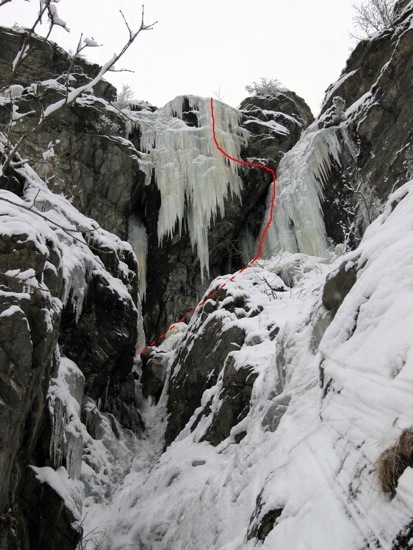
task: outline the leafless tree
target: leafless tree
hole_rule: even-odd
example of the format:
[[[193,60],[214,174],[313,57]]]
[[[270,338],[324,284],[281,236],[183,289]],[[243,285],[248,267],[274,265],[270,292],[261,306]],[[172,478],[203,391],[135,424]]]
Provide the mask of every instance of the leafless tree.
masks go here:
[[[396,0],[367,0],[360,5],[352,5],[356,12],[353,18],[354,29],[355,27],[357,34],[351,34],[354,38],[359,39],[370,36],[376,32],[381,31],[390,26],[391,26],[394,20],[394,8]],[[361,30],[361,36],[358,34]]]
[[[267,96],[272,97],[285,90],[285,88],[278,79],[269,79],[261,77],[259,82],[254,82],[250,85],[245,86],[245,90],[252,95],[263,96]]]
[[[130,103],[135,97],[135,93],[133,89],[130,85],[126,84],[124,84],[119,92],[118,91],[116,102],[113,104],[119,109],[123,109],[128,107]]]

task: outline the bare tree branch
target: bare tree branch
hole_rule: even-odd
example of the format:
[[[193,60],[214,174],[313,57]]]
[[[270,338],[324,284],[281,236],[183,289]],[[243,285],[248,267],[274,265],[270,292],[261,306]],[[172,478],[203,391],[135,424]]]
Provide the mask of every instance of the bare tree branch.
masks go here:
[[[22,45],[18,53],[13,62],[12,70],[14,76],[17,74],[19,67],[23,61],[31,52],[30,41],[37,27],[42,20],[43,15],[47,11],[50,4],[51,0],[46,0],[42,6],[34,23],[31,28],[27,31]],[[53,24],[52,22],[50,28],[45,40],[47,40],[52,30]],[[4,0],[4,4],[7,0]]]
[[[356,14],[353,18],[354,27],[362,32],[364,36],[370,36],[376,32],[382,31],[392,25],[395,17],[394,12],[395,0],[367,0],[360,5],[352,5],[356,12]],[[363,37],[352,34],[350,35],[355,38],[359,39]]]
[[[41,104],[41,113],[37,122],[34,127],[20,136],[16,143],[12,146],[11,139],[13,126],[19,122],[13,118],[13,100],[11,99],[12,108],[10,122],[8,126],[8,131],[3,129],[5,141],[3,141],[3,162],[0,166],[0,176],[13,163],[14,158],[25,139],[31,134],[39,129],[46,119],[65,106],[73,103],[82,94],[97,84],[104,76],[108,71],[113,70],[115,65],[135,41],[138,35],[142,32],[148,30],[152,30],[156,22],[146,25],[144,21],[144,6],[142,5],[141,23],[137,31],[133,31],[129,25],[123,13],[121,13],[128,31],[128,38],[118,54],[114,54],[112,58],[103,65],[96,76],[88,83],[77,88],[70,89],[70,77],[73,70],[76,58],[84,48],[91,46],[98,46],[94,40],[88,39],[83,40],[83,35],[81,35],[75,54],[72,57],[66,76],[64,86],[65,93],[62,99],[44,108]],[[57,13],[49,11],[52,0],[44,0],[42,7],[35,22],[32,27],[27,33],[20,49],[13,63],[13,75],[16,75],[19,66],[31,51],[30,46],[31,39],[37,26],[41,21],[43,14],[48,10],[51,25],[46,38],[47,39],[54,25],[57,24],[63,26],[67,25],[63,22],[56,22]],[[0,0],[4,3],[12,0]],[[23,161],[19,160],[14,162],[20,163]]]

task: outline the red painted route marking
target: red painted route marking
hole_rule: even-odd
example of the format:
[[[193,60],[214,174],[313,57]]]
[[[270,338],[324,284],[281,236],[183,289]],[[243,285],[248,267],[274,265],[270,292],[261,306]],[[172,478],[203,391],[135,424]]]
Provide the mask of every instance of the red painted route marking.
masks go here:
[[[235,158],[228,154],[219,144],[216,134],[216,128],[214,104],[213,98],[210,98],[210,107],[212,123],[212,128],[213,140],[216,147],[226,158],[241,165],[245,165],[254,168],[260,168],[270,173],[272,178],[272,193],[269,212],[269,217],[260,237],[257,253],[249,263],[253,263],[260,259],[262,255],[265,238],[268,231],[272,223],[275,203],[277,195],[277,179],[275,170],[268,166],[260,163],[247,161]]]
[[[214,144],[218,151],[231,161],[243,165],[264,170],[271,174],[272,180],[272,194],[270,202],[269,215],[267,222],[260,236],[257,253],[249,263],[251,264],[259,260],[262,255],[265,238],[273,220],[273,215],[277,194],[277,179],[275,170],[266,165],[256,162],[247,161],[233,157],[226,152],[219,144],[216,134],[216,126],[214,104],[213,98],[210,98],[210,107],[212,126],[212,135]],[[151,341],[150,346],[156,346],[157,342],[165,338],[166,333],[162,333],[157,340]],[[208,296],[208,298],[212,298],[217,295],[217,291],[213,290]],[[218,290],[223,289],[227,286],[227,283],[223,283],[218,288]],[[207,300],[201,300],[198,304],[198,306],[203,306]],[[195,312],[195,308],[191,308],[187,313],[191,315]],[[182,322],[185,320],[186,316],[181,316],[178,322]],[[241,273],[247,268],[243,266],[237,273]],[[228,280],[233,281],[236,277],[236,273]],[[173,323],[168,330],[172,330],[175,326]],[[145,353],[148,348],[144,348],[140,353]]]

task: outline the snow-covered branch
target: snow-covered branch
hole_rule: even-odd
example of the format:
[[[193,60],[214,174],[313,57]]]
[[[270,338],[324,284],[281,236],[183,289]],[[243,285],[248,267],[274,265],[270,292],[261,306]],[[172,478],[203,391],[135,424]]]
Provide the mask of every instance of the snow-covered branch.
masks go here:
[[[156,22],[147,25],[144,20],[144,6],[142,6],[140,26],[134,32],[121,11],[120,11],[128,32],[128,36],[122,48],[109,59],[100,69],[97,75],[89,82],[77,87],[72,87],[72,75],[76,59],[83,50],[88,47],[98,47],[99,45],[93,38],[81,36],[74,54],[71,59],[70,65],[64,76],[64,85],[59,84],[65,97],[47,106],[40,105],[40,115],[30,130],[26,130],[23,135],[15,131],[15,127],[19,122],[19,117],[14,116],[18,110],[17,103],[23,93],[19,93],[19,98],[9,97],[4,100],[11,104],[11,117],[9,123],[0,128],[6,139],[2,141],[8,145],[2,147],[0,154],[3,158],[0,164],[0,176],[4,173],[5,169],[12,164],[13,158],[19,150],[27,136],[33,133],[43,124],[46,119],[67,105],[71,104],[84,93],[88,91],[99,83],[107,72],[114,69],[115,65],[131,46],[142,31],[152,30]],[[43,16],[47,11],[50,22],[48,37],[54,25],[62,26],[68,31],[67,24],[59,18],[54,3],[59,0],[41,0],[40,4],[41,8],[32,28],[27,32],[22,45],[12,64],[12,73],[15,77],[19,67],[31,52],[31,40],[37,26],[41,21]],[[2,89],[7,90],[12,87],[4,84]],[[17,140],[13,140],[13,134],[20,134]],[[0,0],[0,6],[7,0]],[[41,100],[35,92],[35,99]]]

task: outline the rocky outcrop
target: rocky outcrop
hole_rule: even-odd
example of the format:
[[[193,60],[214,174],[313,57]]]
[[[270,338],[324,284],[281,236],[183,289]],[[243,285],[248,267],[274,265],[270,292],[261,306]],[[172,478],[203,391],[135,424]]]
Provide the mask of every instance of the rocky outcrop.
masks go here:
[[[219,376],[225,365],[231,351],[241,348],[245,338],[244,332],[238,326],[230,327],[224,330],[225,319],[218,316],[211,316],[205,319],[208,315],[204,314],[203,339],[197,338],[194,333],[190,333],[184,340],[186,345],[182,347],[172,367],[172,377],[168,394],[168,410],[170,414],[166,436],[166,444],[171,443],[187,423],[194,412],[201,403],[202,396],[207,389],[215,385]],[[232,426],[229,416],[222,419],[226,426],[221,426],[217,431],[226,433]],[[203,411],[201,411],[194,423],[194,428],[203,416]],[[206,305],[206,310],[214,306],[210,300]],[[218,443],[221,439],[219,435],[215,437],[210,437]],[[205,407],[208,412],[210,411],[208,402]],[[226,293],[222,292],[223,298]]]
[[[79,517],[74,508],[48,483],[41,479],[39,480],[34,469],[29,467],[26,473],[25,483],[26,487],[22,498],[23,502],[23,511],[27,519],[27,527],[30,549],[53,550],[57,547],[62,550],[72,550],[80,543],[82,535],[82,529],[79,523]],[[21,547],[23,533],[19,533],[21,538],[15,541],[17,547]]]
[[[0,449],[0,516],[10,515],[10,522],[0,524],[0,540],[4,548],[14,546],[13,526],[22,531],[21,519],[15,505],[27,464],[32,462],[44,420],[44,410],[49,380],[54,368],[54,355],[57,343],[60,312],[55,301],[45,293],[33,288],[29,289],[18,280],[3,275],[1,284],[0,343]]]
[[[26,137],[20,152],[31,161],[37,172],[48,181],[50,189],[65,196],[84,214],[97,220],[100,225],[124,239],[128,238],[130,213],[140,219],[145,228],[148,240],[147,275],[147,290],[144,305],[145,325],[148,341],[156,339],[170,323],[185,315],[205,290],[208,282],[201,277],[202,266],[184,225],[182,234],[164,238],[160,243],[157,229],[161,200],[160,192],[155,179],[147,171],[141,145],[142,129],[130,133],[130,141],[126,140],[125,126],[131,115],[127,110],[121,112],[110,104],[117,92],[108,84],[101,82],[89,96],[84,96],[69,108],[58,112],[44,122],[40,131]],[[208,231],[209,273],[212,277],[237,269],[250,259],[243,243],[257,239],[265,212],[267,191],[271,182],[269,174],[259,170],[241,169],[243,188],[240,197],[230,196],[225,200],[224,216],[219,215],[211,224]],[[247,147],[242,152],[243,158],[259,159],[275,169],[284,152],[292,147],[313,118],[305,102],[292,92],[284,91],[273,97],[250,97],[241,104],[240,124],[250,135]],[[59,75],[64,75],[71,63],[66,53],[54,44],[34,39],[36,47],[29,61],[21,65],[16,83],[25,87],[46,79],[59,81]],[[10,64],[23,40],[23,33],[3,29],[0,33],[0,40],[4,45],[0,54],[0,80],[7,82],[11,78]],[[84,84],[96,74],[98,67],[76,58],[72,72],[76,85]],[[55,83],[52,88],[36,88],[43,104],[47,105],[59,98],[62,92]],[[189,131],[198,123],[195,111],[184,96],[182,119]],[[17,102],[22,112],[38,111],[39,98],[27,93]],[[20,134],[33,126],[34,117],[28,117],[26,123],[18,125]],[[143,108],[157,111],[154,106],[131,105],[132,112]],[[52,142],[54,155],[42,158]],[[17,192],[21,186],[18,180],[12,181]]]
[[[315,120],[304,100],[291,91],[287,90],[282,90],[269,95],[257,95],[246,98],[239,105],[244,117],[241,124],[251,133],[245,153],[246,158],[264,158],[277,165],[285,152],[293,147],[300,137],[304,129]]]
[[[164,354],[163,352],[159,352],[154,348],[148,348],[141,354],[142,364],[142,375],[140,379],[143,397],[148,398],[153,398],[157,402],[158,402],[162,392],[165,383],[167,367]]]
[[[275,526],[277,520],[281,515],[283,511],[283,508],[278,508],[265,510],[265,500],[264,489],[257,498],[256,507],[251,517],[246,538],[247,540],[256,539],[259,541],[263,542],[267,536]]]
[[[118,141],[122,121],[108,102],[116,97],[116,91],[109,83],[102,82],[71,107],[59,110],[32,132],[39,120],[41,103],[43,109],[63,97],[65,73],[71,65],[71,84],[86,85],[100,69],[82,59],[70,60],[67,53],[55,45],[37,37],[31,39],[32,51],[14,74],[11,65],[26,33],[0,28],[0,75],[1,93],[7,93],[0,107],[0,119],[11,142],[25,136],[14,160],[29,159],[31,166],[7,167],[0,179],[0,207],[2,214],[0,239],[0,547],[5,548],[75,548],[81,537],[80,498],[72,507],[69,496],[58,493],[61,482],[52,483],[57,471],[68,472],[73,480],[79,479],[82,448],[92,445],[93,439],[81,421],[83,395],[86,408],[94,398],[99,406],[97,416],[101,426],[107,414],[114,432],[119,436],[118,422],[136,434],[142,429],[131,372],[138,338],[138,287],[136,259],[129,245],[81,214],[93,215],[101,225],[123,238],[127,237],[127,221],[139,174],[139,167],[127,147]],[[15,126],[6,126],[14,108],[22,114],[34,111]],[[62,375],[70,359],[78,375]],[[90,467],[101,479],[103,474],[92,460]],[[60,378],[64,387],[51,391]],[[39,470],[35,476],[29,465]],[[9,102],[16,89],[16,98]]]
[[[26,467],[34,453],[44,417],[44,406],[50,377],[55,366],[54,361],[61,311],[58,300],[63,284],[60,250],[51,234],[37,240],[33,239],[31,230],[22,222],[18,225],[18,231],[8,231],[8,225],[13,223],[13,215],[21,214],[2,201],[0,207],[9,212],[9,224],[3,219],[0,242],[1,256],[0,297],[0,439],[1,443],[0,462],[0,515],[6,514],[17,491]],[[31,274],[34,281],[33,285],[22,280],[21,273]],[[39,288],[38,281],[46,280],[50,287]]]
[[[352,247],[358,243],[366,227],[377,216],[389,194],[413,176],[413,163],[411,151],[413,140],[413,114],[411,97],[411,76],[413,69],[413,31],[411,24],[413,9],[407,2],[398,2],[395,9],[396,14],[392,27],[358,43],[351,55],[338,81],[327,90],[319,125],[323,126],[323,118],[334,110],[333,99],[338,96],[344,100],[346,110],[345,119],[337,125],[339,139],[341,143],[341,161],[339,165],[333,162],[331,173],[324,183],[324,196],[323,211],[328,236],[336,242],[342,241],[344,236]],[[341,228],[336,222],[340,220]]]
[[[267,350],[258,351],[266,333],[270,341],[278,334],[279,328],[271,324],[262,332],[257,328],[261,326],[260,315],[267,301],[265,297],[262,303],[250,303],[247,287],[239,288],[235,281],[231,284],[222,283],[207,292],[202,304],[197,309],[185,335],[179,345],[177,353],[171,368],[168,391],[168,423],[165,436],[166,445],[170,444],[185,427],[197,433],[197,439],[209,442],[216,446],[231,435],[235,442],[240,442],[245,435],[242,422],[249,412],[252,389],[258,374],[262,353],[266,354]],[[271,300],[286,290],[286,286],[278,276],[271,274]],[[248,277],[253,285],[268,284],[262,281],[266,276],[265,272],[258,268]],[[238,359],[244,354],[251,358],[247,363]]]
[[[345,297],[349,292],[357,280],[357,270],[355,266],[351,261],[342,265],[337,271],[332,273],[327,279],[323,289],[322,301],[325,308],[334,316],[341,305]]]
[[[42,127],[32,134],[28,131],[37,123],[40,103],[42,108],[62,98],[65,92],[65,75],[71,66],[71,84],[77,86],[87,84],[99,71],[101,67],[89,63],[80,57],[72,60],[67,53],[55,44],[36,37],[31,38],[32,52],[20,66],[16,76],[11,73],[10,67],[23,41],[25,34],[0,27],[0,81],[4,90],[10,84],[23,86],[27,90],[16,103],[21,113],[34,112],[15,129],[15,137],[28,132],[19,150],[22,156],[29,158],[35,171],[47,181],[50,189],[65,196],[83,213],[97,220],[102,227],[127,240],[128,232],[128,218],[138,191],[139,182],[143,183],[143,177],[127,143],[123,141],[125,120],[109,102],[116,100],[116,89],[106,81],[102,81],[70,107],[58,111],[42,123]],[[0,118],[6,120],[10,116],[7,105],[0,108]],[[49,150],[52,143],[53,155],[44,156],[44,152]]]
[[[133,394],[127,392],[137,338],[137,294],[136,261],[129,245],[98,228],[96,223],[80,215],[69,202],[52,194],[30,168],[20,168],[14,175],[14,181],[24,180],[20,198],[9,190],[0,189],[1,228],[0,233],[0,509],[0,544],[2,548],[74,548],[80,539],[82,530],[74,510],[67,509],[67,502],[46,479],[39,484],[28,470],[28,465],[45,468],[69,467],[73,448],[79,444],[69,433],[55,428],[63,417],[69,419],[72,413],[61,406],[56,408],[50,400],[50,381],[60,375],[62,354],[74,360],[83,373],[84,380],[77,398],[81,404],[84,391],[99,402],[101,409],[115,414],[129,428],[139,432],[139,416]],[[7,173],[1,180],[5,188],[10,180]]]

